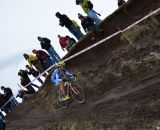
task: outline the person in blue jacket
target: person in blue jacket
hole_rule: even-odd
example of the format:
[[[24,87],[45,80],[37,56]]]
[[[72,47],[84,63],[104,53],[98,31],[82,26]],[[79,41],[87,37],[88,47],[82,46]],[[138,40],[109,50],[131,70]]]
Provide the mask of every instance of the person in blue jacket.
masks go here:
[[[60,63],[59,61],[56,65],[58,68],[55,69],[51,76],[51,80],[53,84],[59,86],[61,91],[62,91],[63,95],[65,95],[64,98],[64,100],[67,100],[71,98],[66,94],[65,82],[67,78],[68,77],[72,77],[70,78],[75,77],[76,77],[76,75],[71,73],[66,69],[65,68],[65,64],[62,60]]]

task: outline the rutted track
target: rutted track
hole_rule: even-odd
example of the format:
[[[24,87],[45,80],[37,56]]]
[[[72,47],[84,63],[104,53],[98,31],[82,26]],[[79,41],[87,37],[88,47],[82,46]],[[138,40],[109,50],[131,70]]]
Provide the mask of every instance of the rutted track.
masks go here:
[[[133,129],[140,130],[152,129],[159,120],[160,115],[154,113],[160,113],[159,109],[157,109],[160,105],[159,101],[160,97],[159,93],[160,91],[160,72],[159,74],[160,66],[160,57],[158,55],[160,48],[160,35],[156,26],[156,28],[146,30],[142,35],[135,40],[133,45],[121,41],[121,34],[112,39],[82,55],[78,56],[77,58],[67,62],[67,66],[75,72],[82,71],[82,76],[79,83],[84,86],[87,96],[86,104],[81,104],[71,103],[69,108],[65,110],[63,109],[54,109],[53,100],[51,88],[53,87],[48,80],[41,92],[26,100],[23,104],[12,113],[8,115],[8,121],[7,130],[13,130],[14,128],[17,130],[44,130],[48,129],[55,130],[67,130],[73,127],[77,130],[96,130],[101,128],[102,130],[109,129]],[[116,30],[115,25],[122,28],[127,26],[150,12],[160,6],[160,1],[154,0],[147,1],[143,0],[131,0],[129,4],[120,9],[103,21],[102,25],[106,31],[103,36],[97,37],[94,42],[95,42],[115,32]],[[74,48],[68,55],[72,54],[94,43],[89,40],[91,35],[95,37],[94,34],[91,33]],[[123,21],[117,22],[119,18],[124,20]],[[140,6],[146,7],[144,9]],[[151,55],[152,53],[156,55]]]

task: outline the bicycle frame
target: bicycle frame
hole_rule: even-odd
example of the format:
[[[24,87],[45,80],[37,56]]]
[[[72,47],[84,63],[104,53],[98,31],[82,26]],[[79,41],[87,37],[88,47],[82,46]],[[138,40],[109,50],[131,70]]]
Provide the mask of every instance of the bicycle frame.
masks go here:
[[[66,92],[67,96],[71,96],[74,101],[76,101],[78,103],[84,103],[85,99],[85,93],[83,89],[78,85],[80,84],[76,84],[70,80],[72,79],[70,78],[65,81],[67,82],[64,82],[64,86],[66,87]],[[65,99],[64,101],[64,95],[60,89],[58,91],[58,100],[61,101],[57,103],[59,103],[61,107],[66,108],[68,107],[68,103]]]
[[[67,95],[71,94],[70,93],[70,89],[75,93],[77,94],[77,90],[76,92],[72,86],[72,82],[68,79],[65,83],[65,85],[67,88]]]

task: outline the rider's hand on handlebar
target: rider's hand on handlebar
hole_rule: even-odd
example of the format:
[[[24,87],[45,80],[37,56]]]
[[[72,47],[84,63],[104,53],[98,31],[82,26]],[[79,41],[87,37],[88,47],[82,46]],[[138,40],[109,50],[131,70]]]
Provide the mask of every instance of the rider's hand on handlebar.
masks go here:
[[[63,83],[64,82],[68,81],[66,79],[62,79]]]
[[[72,76],[77,77],[77,75],[75,74]]]

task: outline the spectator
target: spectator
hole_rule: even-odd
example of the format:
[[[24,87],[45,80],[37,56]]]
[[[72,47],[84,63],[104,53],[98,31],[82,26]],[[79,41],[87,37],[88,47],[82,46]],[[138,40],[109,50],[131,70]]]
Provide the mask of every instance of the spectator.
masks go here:
[[[30,75],[31,75],[36,78],[37,77],[39,76],[39,72],[34,69],[35,68],[30,68],[29,65],[26,65],[26,68],[29,69],[25,71]],[[36,79],[42,84],[43,84],[43,82],[41,78]]]
[[[20,70],[18,73],[18,77],[19,75],[22,79],[21,80],[22,82],[26,82],[24,84],[24,86],[30,83],[30,85],[35,87],[38,88],[40,87],[38,86],[37,85],[32,83],[28,75],[27,71],[23,70]]]
[[[92,30],[94,33],[98,34],[102,34],[103,33],[103,29],[102,31],[98,26],[93,20],[93,19],[87,16],[87,17],[82,16],[84,15],[78,14],[78,18],[81,20],[81,24],[85,32]]]
[[[38,37],[39,42],[40,40],[41,48],[46,50],[51,57],[52,58],[52,62],[55,63],[59,61],[60,59],[60,57],[54,49],[52,45],[51,46],[51,41],[47,38]]]
[[[7,114],[12,110],[11,105],[11,103],[10,102],[6,103],[7,101],[3,93],[2,95],[0,92],[0,105],[1,111],[3,111]]]
[[[12,109],[13,109],[18,106],[19,103],[17,101],[14,97],[12,92],[11,88],[7,87],[7,88],[3,86],[1,86],[1,90],[3,90],[5,99],[7,100],[5,101],[9,101],[10,99],[10,104]]]
[[[119,7],[126,3],[124,0],[118,0],[118,7]]]
[[[3,114],[0,112],[0,130],[5,130],[6,124],[5,118]]]
[[[29,83],[25,78],[21,77],[20,80],[21,85],[27,89],[28,90],[28,94],[34,94],[36,91],[35,90]],[[20,76],[20,73],[17,74]]]
[[[25,95],[30,94],[30,92],[25,90],[18,90],[18,93],[16,97],[18,97],[22,99],[23,101],[25,99]]]
[[[68,52],[72,46],[76,43],[75,39],[68,37],[70,36],[63,37],[59,35],[58,34],[59,42],[60,44],[63,50],[64,50],[65,47]]]
[[[37,56],[32,54],[28,55],[29,54],[23,54],[24,58],[28,61],[30,68],[32,68],[34,64],[35,68],[40,72],[38,73],[43,73],[45,70],[45,68],[43,63],[40,59],[39,60]],[[46,73],[42,76],[46,77],[47,76]]]
[[[53,64],[51,59],[50,58],[50,57],[46,52],[42,50],[37,50],[35,49],[31,51],[35,54],[36,54],[36,55],[38,58],[39,59],[44,63],[45,69],[47,69]]]
[[[59,20],[59,25],[63,27],[64,26],[75,36],[78,40],[84,36],[84,35],[81,31],[79,26],[78,25],[74,20],[70,20],[67,16],[68,15],[63,14],[63,15],[58,12],[55,14],[56,16]]]
[[[67,48],[68,52],[74,44],[75,46],[76,40],[75,39],[68,36],[66,36],[67,42],[66,50]]]
[[[93,9],[93,4],[88,0],[76,0],[76,4],[81,6],[83,10],[88,16],[94,20],[96,24],[98,24],[102,21],[101,20],[97,15],[99,15],[99,16],[101,15],[94,10]]]

